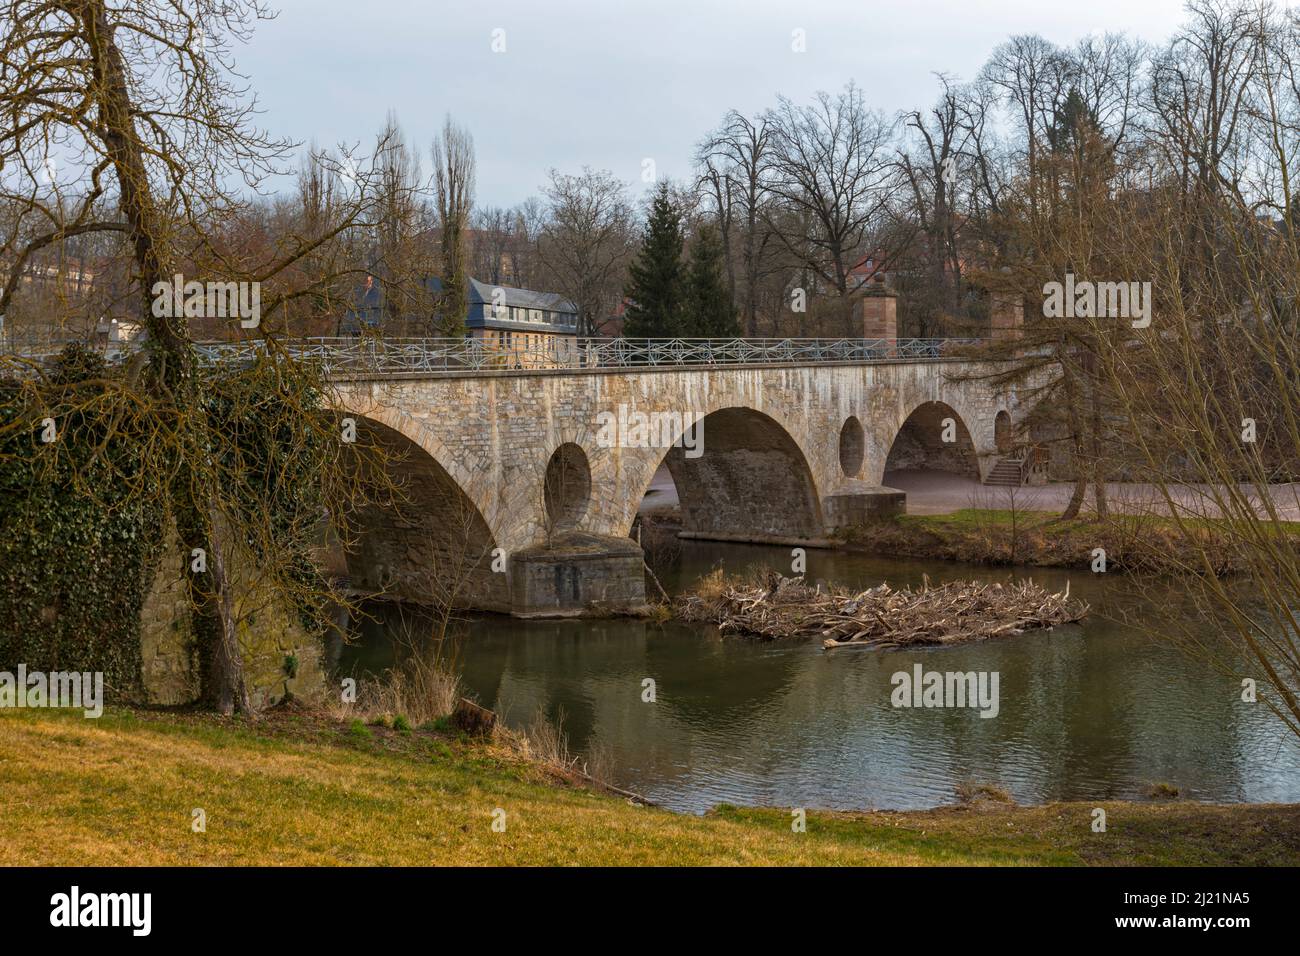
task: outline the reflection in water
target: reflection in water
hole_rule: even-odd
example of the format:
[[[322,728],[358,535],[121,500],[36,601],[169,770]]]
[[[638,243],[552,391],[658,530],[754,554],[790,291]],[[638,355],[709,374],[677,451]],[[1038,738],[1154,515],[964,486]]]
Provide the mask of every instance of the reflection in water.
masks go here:
[[[1116,579],[1085,573],[1034,569],[1021,572],[1055,588],[1066,585],[1094,606],[1085,623],[976,645],[943,649],[823,652],[817,638],[760,643],[737,637],[722,638],[708,628],[627,620],[528,622],[488,616],[467,623],[463,649],[464,682],[474,695],[514,724],[524,724],[540,709],[554,720],[560,713],[574,750],[601,747],[613,767],[614,782],[676,809],[701,811],[719,802],[835,808],[922,808],[952,801],[955,785],[965,781],[1000,785],[1020,803],[1141,797],[1152,782],[1173,783],[1186,798],[1227,802],[1300,801],[1300,748],[1263,706],[1240,703],[1238,685],[1141,631],[1104,618],[1118,606]],[[1000,672],[999,716],[984,720],[972,709],[894,709],[890,704],[891,676],[920,662],[927,670]],[[808,551],[808,577],[869,586],[885,579],[897,586],[964,578],[1006,580],[1010,572],[944,563],[886,560],[861,555]],[[670,589],[695,579],[719,561],[733,571],[761,562],[788,571],[789,551],[781,548],[683,542],[679,564],[660,576]],[[397,609],[378,607],[376,620],[358,624],[359,640],[343,650],[339,666],[346,672],[376,671],[390,664]],[[642,703],[642,680],[655,680],[657,702]],[[1166,617],[1181,603],[1175,587],[1167,605],[1151,612]]]

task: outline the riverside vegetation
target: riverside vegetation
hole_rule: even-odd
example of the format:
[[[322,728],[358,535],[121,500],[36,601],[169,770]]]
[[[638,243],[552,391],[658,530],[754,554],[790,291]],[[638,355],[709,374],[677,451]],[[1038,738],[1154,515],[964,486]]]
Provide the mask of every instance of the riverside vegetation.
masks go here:
[[[1180,530],[1171,519],[1156,516],[1115,514],[1106,518],[1082,517],[1064,520],[1052,513],[1003,509],[966,508],[942,515],[905,515],[857,526],[843,536],[842,547],[900,557],[927,558],[990,565],[1016,565],[1092,569],[1100,547],[1106,554],[1107,570],[1151,574],[1204,574],[1206,560],[1215,574],[1223,576],[1242,572],[1249,566],[1239,553],[1240,544],[1223,524],[1210,519],[1188,519]],[[1294,542],[1300,539],[1300,523],[1278,521],[1278,528]]]
[[[439,729],[356,725],[306,711],[286,710],[251,718],[111,708],[98,721],[51,710],[0,714],[0,762],[5,768],[6,812],[0,816],[0,865],[313,865],[317,864],[832,865],[1300,865],[1300,812],[1288,805],[1211,806],[1176,801],[1069,803],[1017,808],[996,791],[973,784],[962,788],[964,803],[927,811],[838,813],[807,811],[805,832],[794,832],[792,809],[718,807],[702,817],[677,814],[594,791],[495,742]],[[1107,832],[1094,834],[1090,825],[1096,806],[1107,812]],[[190,812],[203,808],[207,829],[194,833]],[[492,831],[493,811],[505,810],[505,832]]]

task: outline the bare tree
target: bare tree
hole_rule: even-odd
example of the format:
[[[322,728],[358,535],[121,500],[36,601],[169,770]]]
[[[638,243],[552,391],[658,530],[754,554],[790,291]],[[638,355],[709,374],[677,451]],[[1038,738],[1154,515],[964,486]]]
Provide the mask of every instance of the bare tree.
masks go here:
[[[472,251],[471,258],[475,276],[494,285],[506,285],[515,284],[512,262],[512,247],[514,243],[516,219],[511,211],[498,207],[486,207],[476,211],[473,218],[473,237],[469,244]]]
[[[1300,509],[1294,483],[1300,475],[1300,338],[1297,334],[1300,240],[1296,228],[1296,148],[1300,143],[1300,20],[1270,7],[1198,3],[1191,5],[1191,20],[1154,64],[1166,103],[1173,90],[1175,114],[1152,128],[1157,192],[1128,218],[1134,236],[1129,269],[1148,273],[1162,294],[1150,329],[1126,345],[1103,354],[1106,381],[1122,411],[1123,437],[1141,475],[1154,483],[1183,548],[1188,600],[1199,613],[1218,624],[1226,637],[1174,632],[1189,651],[1235,679],[1258,681],[1260,701],[1300,734],[1300,552],[1286,522]],[[1246,572],[1244,584],[1221,575],[1225,568]]]
[[[768,201],[766,181],[771,161],[773,131],[765,114],[752,119],[734,110],[727,114],[719,128],[707,136],[697,149],[700,188],[712,199],[718,223],[732,300],[740,303],[743,317],[743,333],[749,337],[757,334],[760,285],[768,271],[773,234],[763,215],[763,204]],[[735,244],[739,244],[740,276],[738,282],[735,264]]]
[[[1153,63],[1149,122],[1165,158],[1190,183],[1195,183],[1202,193],[1216,192],[1222,185],[1233,190],[1243,171],[1236,155],[1252,88],[1251,83],[1257,48],[1253,8],[1239,3],[1230,5],[1210,0],[1196,0],[1188,5],[1194,17],[1158,55]]]
[[[1032,178],[1038,174],[1038,160],[1049,130],[1073,80],[1073,68],[1068,56],[1057,46],[1037,35],[1017,35],[998,47],[982,70],[982,79],[995,89],[1010,107],[1021,132],[1027,174]]]
[[[379,279],[385,325],[391,330],[404,332],[409,325],[422,332],[423,318],[430,314],[431,306],[426,281],[433,270],[433,259],[428,248],[429,218],[425,201],[428,186],[422,175],[418,154],[407,141],[395,114],[390,111],[379,137],[384,146],[374,160],[378,175],[374,188],[373,210],[366,228],[370,241],[370,270]]]
[[[922,294],[909,296],[908,306],[913,310],[916,331],[923,337],[945,333],[947,317],[957,317],[962,307],[964,258],[959,243],[961,194],[969,177],[967,147],[973,132],[963,124],[965,94],[946,76],[940,75],[941,97],[927,115],[916,111],[904,115],[904,125],[913,140],[912,150],[899,149],[898,163],[911,195],[906,211],[905,221],[922,239],[920,253],[915,257],[925,278]],[[923,299],[918,309],[915,299]]]
[[[339,240],[316,247],[296,264],[301,283],[313,291],[309,295],[286,308],[294,317],[296,327],[311,335],[337,335],[340,331],[340,319],[355,302],[355,289],[362,276],[370,273],[371,264],[367,257],[362,232],[359,228],[353,235],[344,234]],[[318,235],[328,231],[345,213],[349,201],[339,167],[325,151],[313,144],[301,160],[293,203],[284,220],[276,224],[277,235]]]
[[[1103,133],[1112,149],[1119,150],[1128,143],[1140,116],[1141,101],[1146,91],[1146,66],[1149,50],[1143,42],[1112,33],[1107,33],[1099,37],[1091,36],[1082,39],[1071,52],[1073,88],[1080,96],[1094,122]]]
[[[549,207],[549,216],[540,234],[539,255],[550,280],[578,309],[580,334],[590,335],[611,311],[619,297],[633,239],[633,216],[626,194],[626,185],[607,171],[596,171],[585,167],[580,175],[567,175],[552,169],[549,184],[544,191]]]
[[[969,213],[971,222],[977,226],[983,241],[992,242],[1000,248],[994,225],[1002,214],[1002,202],[1011,180],[1009,151],[1003,139],[992,130],[990,121],[997,102],[996,88],[990,82],[982,79],[966,87],[964,97],[959,101],[960,121],[965,141],[965,167],[970,178]]]
[[[513,221],[512,239],[510,249],[511,274],[515,285],[525,288],[537,288],[542,283],[540,258],[538,248],[547,215],[546,205],[541,198],[534,196],[526,199],[511,210]]]
[[[786,247],[807,269],[838,296],[838,309],[845,334],[853,334],[849,277],[858,259],[881,234],[895,190],[894,168],[887,151],[891,134],[890,125],[878,114],[867,111],[861,90],[850,83],[839,95],[819,93],[810,106],[799,107],[783,97],[768,117],[773,145],[771,175],[767,188],[777,201],[767,220]]]
[[[439,307],[440,313],[439,335],[457,336],[463,333],[465,319],[468,313],[469,265],[466,234],[474,198],[475,166],[473,140],[467,130],[455,124],[448,115],[440,133],[434,140],[432,148],[439,226],[441,235],[443,296]]]
[[[0,199],[16,210],[3,236],[0,314],[6,313],[31,257],[46,248],[92,232],[117,234],[129,248],[135,314],[147,334],[146,349],[125,376],[82,398],[140,429],[148,481],[135,492],[163,499],[186,553],[207,555],[186,577],[194,610],[204,703],[224,712],[248,708],[234,608],[236,583],[228,562],[251,546],[270,580],[294,589],[299,559],[281,545],[286,529],[245,506],[252,477],[230,454],[218,390],[224,387],[197,359],[187,315],[153,307],[182,263],[202,274],[269,285],[260,309],[264,320],[318,289],[324,278],[289,284],[294,265],[357,226],[369,211],[368,174],[356,198],[316,232],[288,236],[260,260],[222,242],[223,230],[246,206],[228,185],[237,182],[255,186],[280,169],[294,144],[271,138],[252,125],[255,107],[231,66],[231,49],[270,13],[256,0],[196,0],[161,4],[138,0],[17,0],[0,10],[0,109],[7,121],[0,133]],[[316,448],[323,480],[339,446],[328,425],[308,412],[322,385],[290,362],[272,365],[276,384],[257,400],[279,410],[301,450]],[[51,202],[41,171],[52,154],[90,188],[72,206]]]

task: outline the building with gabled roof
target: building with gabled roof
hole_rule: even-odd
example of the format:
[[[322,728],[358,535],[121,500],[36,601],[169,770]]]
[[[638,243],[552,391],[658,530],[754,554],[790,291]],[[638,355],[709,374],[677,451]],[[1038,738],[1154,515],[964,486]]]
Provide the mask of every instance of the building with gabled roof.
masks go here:
[[[576,336],[578,324],[577,308],[561,295],[490,284],[470,278],[468,294],[469,307],[465,326],[471,331],[506,331],[540,335],[561,335]]]

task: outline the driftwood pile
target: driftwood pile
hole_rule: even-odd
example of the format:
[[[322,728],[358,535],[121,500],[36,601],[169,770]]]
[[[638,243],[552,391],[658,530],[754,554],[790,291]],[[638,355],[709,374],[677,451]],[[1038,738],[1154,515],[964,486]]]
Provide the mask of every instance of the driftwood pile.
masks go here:
[[[942,645],[971,642],[1079,621],[1089,612],[1087,603],[1070,599],[1068,583],[1064,592],[1051,592],[1031,581],[1004,584],[996,583],[954,582],[935,587],[927,579],[919,590],[895,589],[885,584],[860,592],[810,586],[801,577],[787,578],[776,572],[752,573],[744,578],[727,578],[719,570],[702,580],[697,590],[678,597],[673,606],[677,616],[685,620],[712,623],[725,632],[737,632],[770,639],[815,634],[822,636],[825,649],[848,646],[886,648],[910,645]]]

